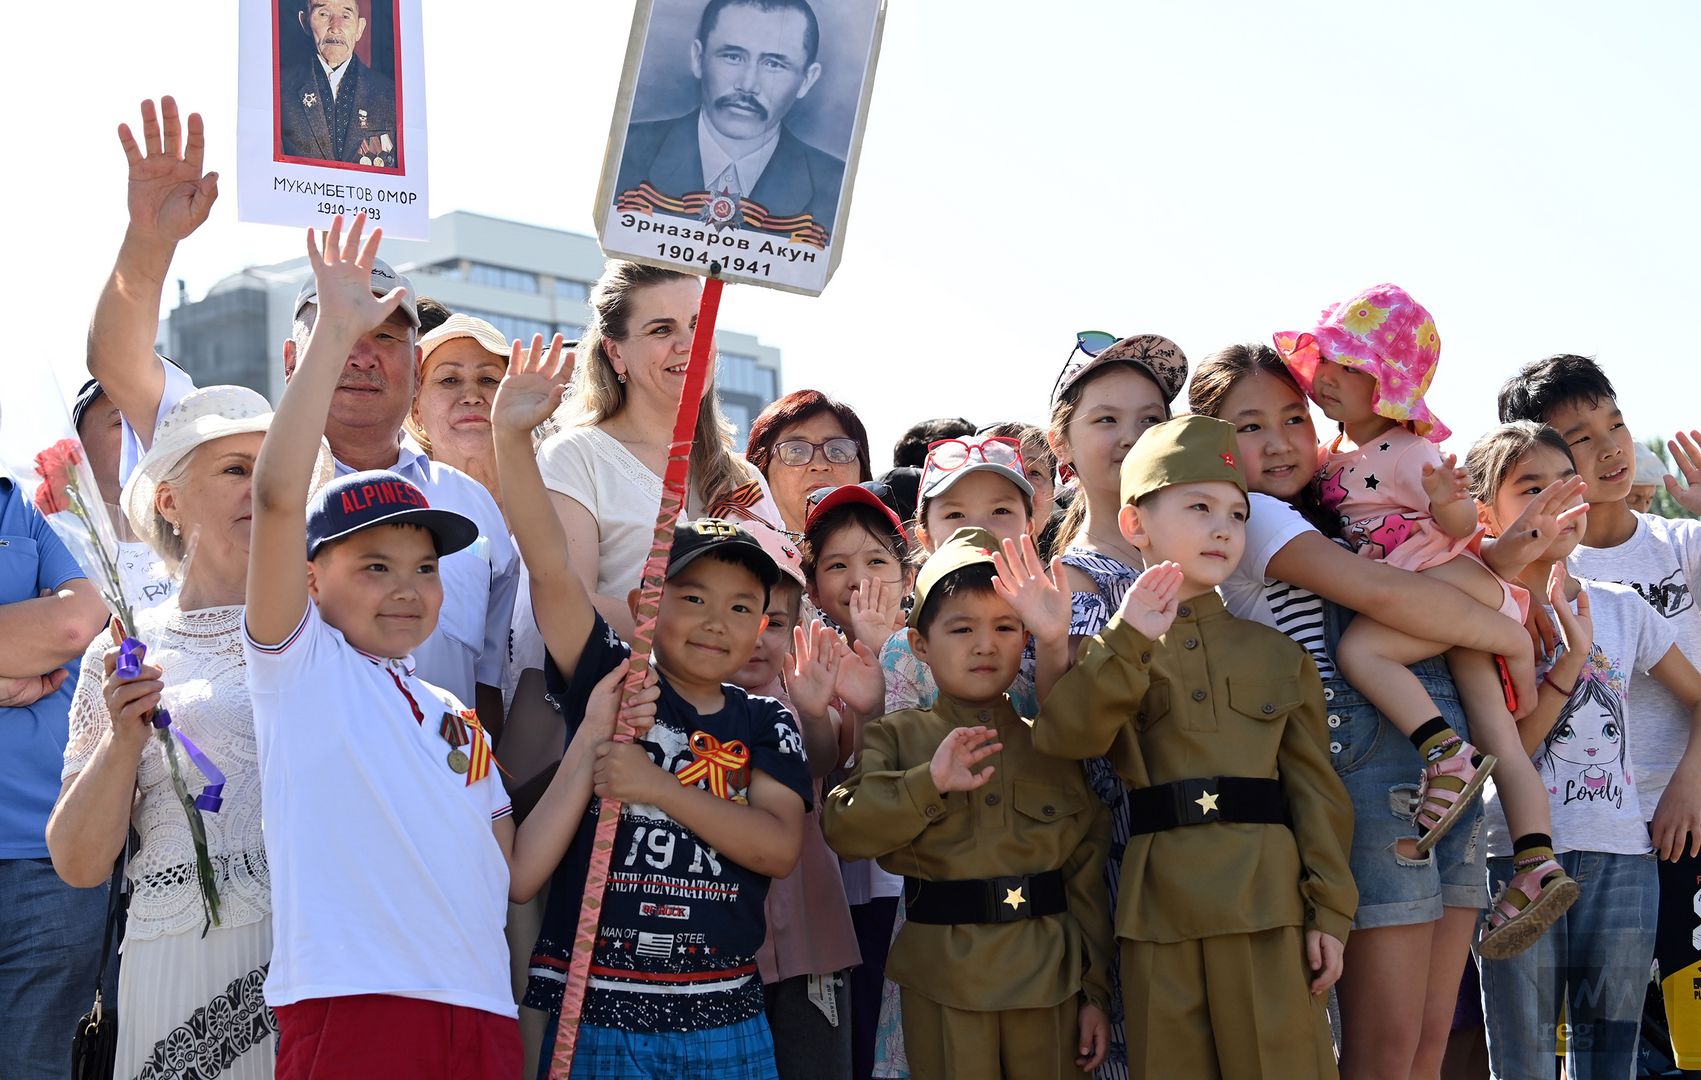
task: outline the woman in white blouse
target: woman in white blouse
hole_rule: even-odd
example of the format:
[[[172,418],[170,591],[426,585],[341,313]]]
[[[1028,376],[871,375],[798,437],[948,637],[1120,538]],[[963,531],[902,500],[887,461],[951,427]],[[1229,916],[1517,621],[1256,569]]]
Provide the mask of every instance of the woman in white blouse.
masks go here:
[[[73,701],[60,800],[47,827],[48,844],[57,872],[72,885],[96,885],[107,878],[131,828],[141,837],[127,867],[131,898],[120,966],[116,1076],[266,1079],[273,1075],[275,1023],[260,992],[271,953],[269,876],[261,836],[260,790],[242,644],[252,466],[273,413],[265,398],[246,388],[218,385],[190,393],[160,420],[152,447],[123,489],[122,503],[133,528],[180,576],[179,593],[145,614],[131,633],[149,647],[142,679],[126,682],[111,674],[116,651],[107,635],[98,636],[84,655]],[[207,931],[187,816],[172,787],[168,762],[147,718],[157,702],[227,777],[220,811],[202,814],[219,897],[219,924]],[[177,743],[178,765],[193,794],[206,782]],[[328,446],[321,446],[316,486],[328,480],[333,466]]]
[[[574,383],[563,406],[565,430],[547,440],[540,451],[540,469],[568,539],[570,561],[611,626],[629,640],[635,626],[626,598],[636,588],[652,542],[668,453],[696,321],[702,282],[694,276],[630,262],[611,261],[588,297],[593,316],[580,342]],[[732,451],[730,425],[723,419],[711,381],[703,399],[692,447],[686,515],[744,516],[785,528],[762,477]]]

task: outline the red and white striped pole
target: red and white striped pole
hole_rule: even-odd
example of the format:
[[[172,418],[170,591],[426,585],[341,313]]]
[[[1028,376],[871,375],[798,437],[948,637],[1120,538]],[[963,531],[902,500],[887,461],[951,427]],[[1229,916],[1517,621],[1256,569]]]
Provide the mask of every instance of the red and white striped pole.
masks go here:
[[[724,282],[720,278],[720,263],[712,263],[701,295],[693,340],[663,480],[663,488],[651,549],[643,570],[629,673],[624,688],[623,710],[641,687],[648,671],[661,593],[675,528],[686,504],[690,452],[707,377],[715,327]],[[599,931],[602,906],[621,808],[619,801],[605,798],[601,802],[577,928],[574,934],[549,1080],[566,1080],[570,1076],[595,943]],[[622,722],[613,737],[621,741],[632,741],[633,731]]]

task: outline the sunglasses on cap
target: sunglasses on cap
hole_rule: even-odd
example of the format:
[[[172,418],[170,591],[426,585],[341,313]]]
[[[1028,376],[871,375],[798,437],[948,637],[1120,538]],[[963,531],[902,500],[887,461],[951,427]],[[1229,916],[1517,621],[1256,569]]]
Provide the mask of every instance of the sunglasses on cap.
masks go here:
[[[986,463],[1006,466],[1021,474],[1024,469],[1019,443],[1014,439],[1004,436],[993,436],[984,438],[939,440],[930,444],[921,486],[926,487],[926,474],[955,471],[969,464],[976,458]]]
[[[1052,396],[1054,400],[1064,380],[1075,366],[1071,362],[1076,352],[1083,353],[1090,361],[1119,340],[1115,335],[1102,331],[1086,330],[1077,332],[1075,345],[1067,356],[1053,387]]]
[[[883,503],[889,503],[893,493],[890,485],[877,481],[868,481],[853,485],[868,491]],[[807,506],[812,507],[816,506],[838,488],[822,488],[809,493],[805,500]]]
[[[774,455],[785,465],[793,467],[808,466],[820,452],[830,464],[839,465],[853,464],[858,460],[860,452],[859,444],[850,437],[836,437],[817,443],[801,439],[787,439],[774,444]]]

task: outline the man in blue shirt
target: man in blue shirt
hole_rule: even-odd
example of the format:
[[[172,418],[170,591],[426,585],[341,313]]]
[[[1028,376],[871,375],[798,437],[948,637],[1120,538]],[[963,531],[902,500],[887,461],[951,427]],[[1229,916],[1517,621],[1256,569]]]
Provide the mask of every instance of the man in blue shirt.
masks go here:
[[[26,502],[13,479],[0,474],[0,736],[8,750],[0,774],[0,1036],[0,1075],[10,1080],[44,1080],[65,1076],[73,1024],[91,1002],[104,923],[107,888],[75,889],[64,884],[51,867],[44,829],[59,791],[71,700],[81,654],[108,619],[101,597],[39,512]]]

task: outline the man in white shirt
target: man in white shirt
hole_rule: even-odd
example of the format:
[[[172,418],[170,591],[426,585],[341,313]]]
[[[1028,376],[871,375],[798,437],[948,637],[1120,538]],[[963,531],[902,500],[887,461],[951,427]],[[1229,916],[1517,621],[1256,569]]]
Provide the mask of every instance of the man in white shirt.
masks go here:
[[[288,156],[389,168],[397,167],[394,80],[362,63],[354,50],[367,31],[368,20],[361,17],[356,0],[309,0],[296,12],[300,28],[312,39],[315,56],[310,62],[290,65],[279,82],[279,119],[283,152]],[[388,48],[391,43],[374,41],[375,47]]]
[[[393,469],[422,488],[433,505],[461,513],[479,524],[480,540],[442,561],[445,601],[436,631],[414,654],[422,677],[476,705],[487,726],[500,730],[502,673],[519,564],[497,505],[480,484],[453,468],[431,461],[402,431],[402,422],[410,410],[418,374],[417,315],[410,287],[405,332],[392,324],[374,329],[351,352],[332,403],[326,432],[340,474],[371,469]],[[204,221],[218,190],[216,174],[201,175],[203,147],[199,117],[188,117],[186,145],[176,104],[167,97],[156,114],[151,102],[144,106],[142,146],[126,130],[120,135],[130,161],[129,225],[112,274],[97,305],[89,336],[88,367],[120,409],[127,427],[121,448],[120,483],[151,441],[156,421],[195,386],[187,374],[154,353],[161,293],[175,247]],[[282,345],[286,378],[293,370],[317,316],[311,277],[298,295],[292,339]],[[381,293],[407,281],[381,262],[373,269],[373,285]]]
[[[792,233],[816,224],[823,244],[832,229],[843,177],[844,160],[798,139],[782,121],[820,78],[818,21],[807,0],[708,0],[691,49],[691,73],[699,85],[700,108],[682,116],[630,125],[616,189],[622,195],[647,183],[659,194],[676,197],[698,192],[728,196],[741,210],[743,227]]]

